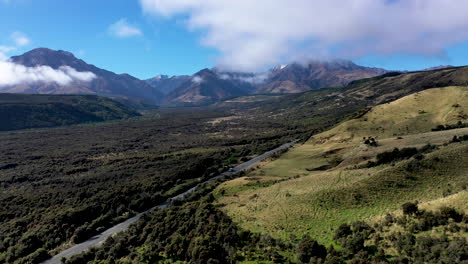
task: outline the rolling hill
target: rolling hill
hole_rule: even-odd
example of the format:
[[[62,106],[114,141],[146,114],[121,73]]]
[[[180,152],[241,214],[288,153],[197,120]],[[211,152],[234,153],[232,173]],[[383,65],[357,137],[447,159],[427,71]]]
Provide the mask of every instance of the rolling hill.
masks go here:
[[[0,131],[24,129],[29,128],[50,127],[83,123],[105,121],[139,116],[140,114],[113,100],[92,95],[37,95],[15,94],[0,94]]]
[[[215,193],[219,204],[227,214],[243,227],[254,232],[266,232],[275,237],[289,239],[290,235],[300,235],[308,232],[321,242],[327,244],[331,243],[334,230],[344,223],[360,220],[371,220],[386,213],[396,211],[404,202],[417,200],[421,202],[429,203],[450,195],[465,192],[462,187],[467,185],[468,142],[450,143],[454,137],[468,134],[468,127],[441,131],[431,131],[438,125],[468,123],[468,91],[466,87],[447,87],[429,89],[403,97],[397,100],[381,104],[329,130],[311,137],[305,144],[295,147],[276,160],[266,162],[258,168],[245,176],[220,185]],[[397,159],[387,163],[377,163],[384,155],[397,155],[394,149],[415,148],[420,154],[416,156]],[[378,144],[372,145],[363,143],[369,137],[375,138]],[[404,77],[389,77],[400,81],[415,78],[411,75]],[[460,75],[451,71],[437,74],[456,76]],[[468,210],[465,200],[463,210]],[[389,86],[389,80],[382,81]]]

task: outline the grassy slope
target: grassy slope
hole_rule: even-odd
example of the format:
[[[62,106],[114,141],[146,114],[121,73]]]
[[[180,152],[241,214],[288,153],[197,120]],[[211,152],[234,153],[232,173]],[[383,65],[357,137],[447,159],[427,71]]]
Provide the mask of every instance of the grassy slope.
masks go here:
[[[325,137],[333,136],[327,141],[352,140],[360,140],[365,136],[375,135],[381,138],[419,133],[429,131],[438,124],[454,124],[458,121],[468,118],[468,87],[448,87],[444,88],[436,88],[413,94],[400,99],[391,103],[384,104],[373,108],[363,117],[346,122],[320,136]]]
[[[280,158],[271,162],[264,163],[259,169],[249,173],[246,177],[227,182],[220,186],[215,193],[224,210],[244,227],[256,231],[266,231],[275,236],[288,238],[290,234],[301,235],[306,231],[326,244],[331,241],[332,229],[345,222],[369,218],[398,208],[403,202],[416,199],[427,202],[433,199],[439,199],[449,189],[459,191],[462,184],[467,183],[468,144],[451,144],[430,154],[415,167],[408,167],[411,160],[389,165],[366,169],[354,169],[354,166],[373,158],[378,153],[398,147],[411,146],[421,146],[428,143],[439,144],[447,142],[455,135],[468,134],[468,128],[436,132],[426,132],[437,125],[466,120],[468,109],[467,88],[455,87],[448,87],[439,89],[432,89],[408,96],[393,102],[375,107],[362,117],[345,122],[331,130],[315,136],[306,143],[291,150]],[[380,145],[378,148],[364,146],[361,142],[363,136],[378,136]],[[336,168],[325,171],[313,170],[324,165],[333,165],[339,164]],[[452,107],[458,103],[461,107]]]
[[[31,128],[61,126],[89,122],[95,122],[126,118],[138,116],[138,113],[111,99],[88,95],[36,95],[14,94],[0,94],[0,131]]]
[[[367,108],[397,100],[405,96],[432,88],[454,86],[466,86],[468,78],[468,66],[448,69],[400,74],[388,74],[373,78],[356,81],[346,87],[322,89],[299,94],[279,95],[252,95],[229,100],[215,104],[216,108],[224,108],[236,115],[241,115],[245,119],[259,118],[267,120],[274,126],[279,123],[289,125],[293,131],[300,131],[308,136],[328,130],[338,123],[357,115]]]

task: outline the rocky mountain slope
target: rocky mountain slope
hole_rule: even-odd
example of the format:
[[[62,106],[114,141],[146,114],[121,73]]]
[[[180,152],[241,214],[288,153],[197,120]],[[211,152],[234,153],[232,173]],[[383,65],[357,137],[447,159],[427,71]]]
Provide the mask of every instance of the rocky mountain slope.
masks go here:
[[[327,61],[323,62],[317,61],[306,64],[293,63],[293,64],[277,67],[271,70],[269,78],[262,84],[258,85],[257,93],[298,93],[328,87],[344,86],[355,80],[377,76],[388,72],[384,69],[364,67],[357,65],[350,61],[340,60],[335,61]]]
[[[213,70],[205,69],[193,75],[190,79],[186,81],[177,88],[167,95],[164,102],[167,104],[190,105],[199,104],[205,104],[210,103],[231,97],[235,97],[244,95],[254,92],[254,87],[250,83],[233,78],[227,74],[223,74]]]
[[[96,75],[96,78],[88,82],[75,81],[66,85],[62,85],[52,82],[47,82],[23,83],[19,85],[4,87],[0,87],[0,92],[13,93],[46,94],[92,94],[110,97],[130,98],[143,100],[155,104],[160,102],[163,96],[159,91],[145,82],[138,79],[128,74],[116,74],[89,64],[80,59],[76,58],[72,53],[59,50],[59,51],[43,48],[38,48],[19,56],[15,56],[11,58],[12,62],[29,67],[44,66],[49,66],[54,69],[58,69],[63,66],[68,66],[79,72],[90,72]]]
[[[172,76],[164,75],[158,75],[154,77],[146,80],[145,80],[148,84],[156,88],[157,89],[165,95],[167,95],[187,81],[188,81],[192,78],[191,77],[187,75]]]
[[[306,65],[295,63],[288,65],[273,68],[267,72],[259,73],[247,73],[225,72],[214,69],[202,71],[192,76],[192,80],[200,80],[200,82],[180,82],[180,79],[173,77],[169,79],[162,77],[154,77],[149,83],[153,84],[156,88],[164,89],[165,83],[170,83],[170,87],[175,90],[165,98],[165,102],[176,104],[184,103],[197,104],[211,102],[220,100],[235,96],[251,94],[288,93],[299,93],[326,87],[344,86],[355,80],[377,76],[388,72],[383,69],[363,67],[355,64],[349,61],[337,61],[326,62],[311,62]],[[186,79],[185,75],[179,78]],[[174,85],[179,85],[178,87],[174,89]],[[204,73],[208,76],[203,77]]]

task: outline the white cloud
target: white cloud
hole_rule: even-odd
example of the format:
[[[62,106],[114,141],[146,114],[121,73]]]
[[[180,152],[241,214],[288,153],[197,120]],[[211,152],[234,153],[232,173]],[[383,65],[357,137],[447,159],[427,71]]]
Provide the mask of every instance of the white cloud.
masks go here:
[[[8,56],[4,53],[7,53],[16,49],[15,47],[7,46],[0,46],[0,61],[4,61],[8,59]]]
[[[9,46],[0,46],[0,87],[17,85],[27,83],[25,84],[38,83],[56,83],[60,85],[67,85],[76,81],[88,82],[96,78],[95,74],[91,72],[79,72],[74,68],[67,66],[63,66],[58,69],[54,69],[48,66],[27,67],[23,65],[17,64],[10,60],[6,53],[17,50],[19,46],[23,46],[29,44],[30,40],[23,33],[17,32],[13,32],[10,36],[15,43],[17,47]]]
[[[110,34],[116,37],[123,38],[129,37],[142,36],[143,34],[141,30],[135,26],[128,23],[127,19],[123,18],[111,25],[110,25],[108,30]]]
[[[225,73],[218,73],[218,77],[223,80],[235,80],[245,82],[252,84],[258,84],[263,83],[266,79],[270,77],[270,72],[257,72],[259,73],[254,73],[247,75],[242,75],[244,74],[235,75],[237,74],[232,75]]]
[[[204,81],[202,77],[198,76],[194,76],[192,79],[192,82],[196,84],[199,84],[203,82]]]
[[[442,56],[446,46],[468,40],[468,20],[466,16],[468,1],[464,0],[254,0],[139,0],[145,13],[169,17],[183,15],[189,29],[201,29],[204,35],[201,43],[218,49],[222,54],[218,62],[220,66],[240,70],[255,70],[263,67],[299,59],[317,59],[331,57],[356,58],[371,54],[385,55],[403,53],[427,56]]]
[[[6,53],[14,50],[17,48],[10,46],[0,46],[0,53]]]
[[[58,69],[54,69],[48,66],[27,67],[22,65],[16,64],[10,61],[0,61],[0,77],[0,86],[10,86],[28,83],[26,84],[35,83],[56,83],[60,85],[67,85],[75,81],[81,81],[88,82],[96,78],[96,75],[90,72],[79,72],[68,66],[63,66]]]
[[[25,46],[29,44],[31,42],[29,38],[23,33],[19,32],[13,32],[10,36],[10,38],[14,41],[16,45],[22,47],[20,46]]]

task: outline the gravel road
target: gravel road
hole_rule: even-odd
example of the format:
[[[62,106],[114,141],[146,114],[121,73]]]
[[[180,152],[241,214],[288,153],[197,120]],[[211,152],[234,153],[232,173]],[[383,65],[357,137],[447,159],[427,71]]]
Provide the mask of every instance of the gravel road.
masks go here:
[[[63,251],[41,264],[60,264],[63,257],[68,258],[72,256],[83,252],[93,247],[97,247],[100,245],[110,237],[119,232],[124,231],[133,223],[134,223],[143,215],[152,210],[164,208],[170,206],[172,200],[182,200],[184,199],[206,183],[218,180],[249,169],[256,165],[267,158],[278,152],[289,148],[294,145],[297,141],[294,141],[281,146],[256,157],[235,167],[232,171],[223,173],[197,185],[181,194],[178,195],[159,205],[152,208],[110,228],[103,232],[91,238],[84,242],[75,245],[68,249]]]

